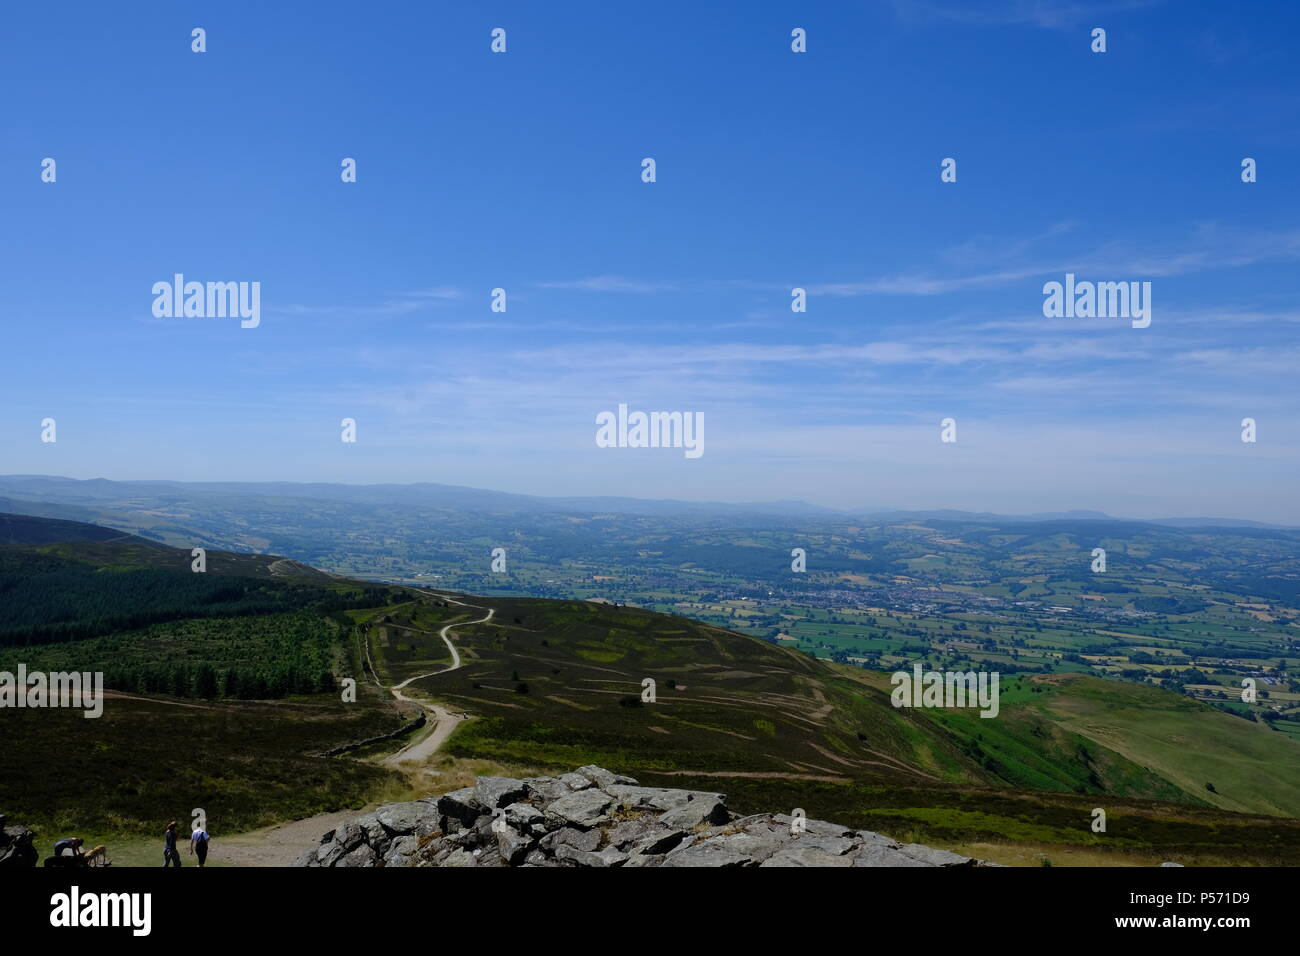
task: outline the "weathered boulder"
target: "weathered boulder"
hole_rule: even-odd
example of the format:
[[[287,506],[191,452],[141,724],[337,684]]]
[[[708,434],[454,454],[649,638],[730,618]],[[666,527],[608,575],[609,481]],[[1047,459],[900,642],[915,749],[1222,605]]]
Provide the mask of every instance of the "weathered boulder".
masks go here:
[[[582,830],[572,827],[565,827],[546,834],[539,842],[539,846],[545,850],[553,850],[562,844],[586,851],[594,851],[601,843],[601,833],[596,830]]]
[[[504,809],[504,815],[513,825],[528,826],[539,824],[544,820],[544,814],[534,805],[524,802],[518,802],[507,805]]]
[[[971,860],[949,851],[937,849],[918,844],[907,844],[899,847],[899,852],[931,866],[957,866],[966,865],[972,862]]]
[[[507,826],[496,832],[498,854],[508,864],[514,866],[520,865],[536,844],[535,838],[530,835],[522,834]]]
[[[529,798],[535,798],[545,802],[549,802],[572,791],[572,788],[557,778],[551,777],[539,777],[535,778],[526,778],[522,781],[526,786]]]
[[[579,791],[563,796],[549,804],[543,811],[547,819],[565,824],[588,828],[593,827],[610,819],[609,812],[614,802],[614,797],[602,790],[593,788]]]
[[[853,858],[842,853],[830,852],[823,848],[812,844],[806,845],[799,841],[792,841],[790,845],[783,847],[759,865],[765,867],[795,867],[828,866],[850,867],[854,865]]]
[[[428,818],[432,809],[427,801],[415,801],[411,802],[386,805],[378,810],[375,815],[379,824],[392,835],[397,836],[414,833],[422,821]]]
[[[374,867],[379,860],[375,850],[367,844],[359,844],[353,851],[345,854],[334,863],[335,867]]]
[[[442,821],[440,826],[445,832],[449,830],[448,822],[453,821],[462,826],[470,826],[482,811],[475,798],[474,788],[463,788],[440,796],[435,804]]]
[[[756,863],[752,848],[744,845],[739,841],[721,835],[721,837],[692,842],[670,852],[665,856],[662,865],[669,867],[727,867],[751,865]]]
[[[406,866],[411,865],[412,858],[418,849],[418,838],[408,835],[393,840],[388,852],[384,857],[383,866]]]
[[[594,765],[586,765],[578,769],[575,773],[584,777],[597,787],[605,788],[617,784],[633,784],[637,782],[632,778],[615,774]]]
[[[730,816],[721,795],[705,794],[692,799],[675,809],[665,812],[660,819],[662,823],[670,827],[689,829],[705,824],[716,825],[729,821]]]
[[[527,794],[527,787],[523,781],[499,777],[480,777],[472,789],[472,800],[481,808],[489,811],[508,805],[524,798]]]

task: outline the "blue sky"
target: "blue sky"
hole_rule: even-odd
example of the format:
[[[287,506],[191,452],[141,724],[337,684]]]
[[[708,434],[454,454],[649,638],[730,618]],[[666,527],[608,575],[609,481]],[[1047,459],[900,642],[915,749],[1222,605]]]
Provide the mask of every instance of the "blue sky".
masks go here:
[[[0,27],[0,185],[4,371],[0,392],[0,472],[201,480],[434,481],[521,492],[740,500],[798,498],[834,506],[1033,511],[1091,507],[1133,517],[1207,514],[1299,523],[1300,226],[1295,170],[1300,163],[1300,13],[1293,4],[1176,3],[936,2],[886,3],[431,4],[99,3],[12,6]],[[594,416],[623,402],[635,409],[704,412],[706,454],[690,461],[677,449],[597,449]],[[1069,272],[1094,281],[1151,281],[1153,322],[1044,318],[1042,285]],[[262,325],[213,318],[155,319],[151,286],[181,271],[189,280],[261,282]],[[358,443],[339,441],[341,417],[358,420]],[[793,286],[809,290],[808,312],[790,312]],[[1258,443],[1240,442],[1241,418],[1258,420]],[[357,159],[358,183],[340,182],[341,158]],[[1259,182],[1241,183],[1241,158],[1257,159]],[[939,442],[942,418],[958,421],[958,443]],[[958,160],[958,182],[939,182],[942,158]],[[507,289],[508,312],[490,312],[491,288]],[[507,53],[489,52],[492,28],[507,29]],[[42,418],[57,419],[58,443],[40,442]],[[190,52],[192,27],[207,29],[207,53]],[[1107,53],[1090,52],[1092,27],[1107,29]],[[790,52],[792,28],[807,30],[808,53]],[[42,158],[57,159],[58,182],[40,182]],[[640,181],[645,156],[657,160],[657,183]]]

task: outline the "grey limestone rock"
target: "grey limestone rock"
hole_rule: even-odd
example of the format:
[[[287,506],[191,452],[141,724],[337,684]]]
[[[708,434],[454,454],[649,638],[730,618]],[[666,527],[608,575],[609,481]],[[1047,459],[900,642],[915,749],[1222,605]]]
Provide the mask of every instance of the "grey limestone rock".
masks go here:
[[[482,776],[471,786],[432,799],[387,805],[325,833],[319,846],[304,854],[295,865],[361,867],[411,866],[524,867],[941,867],[994,865],[921,844],[904,844],[883,835],[818,820],[801,820],[797,826],[787,814],[760,813],[739,817],[728,810],[722,793],[641,786],[636,780],[590,764],[558,777],[511,778]]]

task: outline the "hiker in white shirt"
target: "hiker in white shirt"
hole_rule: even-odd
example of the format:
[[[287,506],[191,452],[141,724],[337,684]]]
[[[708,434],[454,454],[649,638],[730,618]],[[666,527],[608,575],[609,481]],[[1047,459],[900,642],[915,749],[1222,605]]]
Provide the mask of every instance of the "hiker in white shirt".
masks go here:
[[[203,828],[196,827],[191,835],[190,846],[190,851],[192,855],[196,855],[198,860],[198,865],[200,868],[204,867],[206,861],[210,836]]]

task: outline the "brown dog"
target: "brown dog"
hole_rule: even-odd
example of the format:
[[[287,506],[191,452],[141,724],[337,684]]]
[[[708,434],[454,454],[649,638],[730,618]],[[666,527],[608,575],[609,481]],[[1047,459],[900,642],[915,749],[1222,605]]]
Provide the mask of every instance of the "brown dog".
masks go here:
[[[94,848],[84,856],[84,861],[87,866],[97,867],[111,865],[107,858],[107,847],[104,845],[99,845]]]

